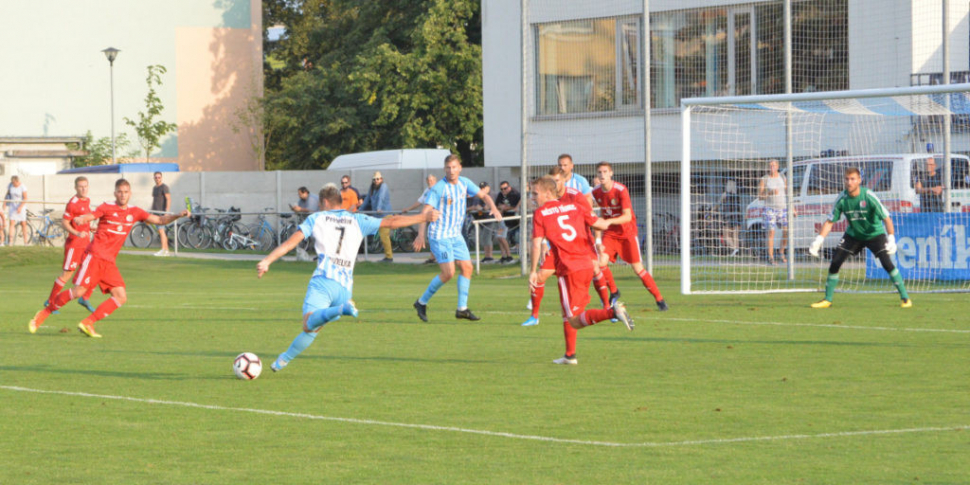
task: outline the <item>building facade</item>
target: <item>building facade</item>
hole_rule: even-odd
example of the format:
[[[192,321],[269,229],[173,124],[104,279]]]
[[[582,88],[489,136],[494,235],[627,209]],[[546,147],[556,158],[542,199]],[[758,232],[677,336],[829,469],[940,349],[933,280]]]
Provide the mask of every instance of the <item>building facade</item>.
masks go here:
[[[487,166],[520,165],[523,139],[523,102],[525,109],[527,159],[533,164],[553,164],[560,153],[571,153],[578,164],[601,161],[644,162],[644,97],[642,92],[643,56],[643,1],[526,0],[524,37],[521,1],[483,0],[484,130]],[[725,0],[657,0],[650,2],[651,159],[656,162],[680,160],[680,99],[692,97],[784,93],[783,4],[780,0],[744,2]],[[942,77],[942,0],[792,0],[792,93],[898,87],[939,83]],[[953,82],[965,82],[970,66],[969,3],[950,2],[950,69]],[[954,151],[970,150],[966,136],[954,137]],[[767,157],[785,153],[762,153]],[[886,136],[901,138],[897,132]]]

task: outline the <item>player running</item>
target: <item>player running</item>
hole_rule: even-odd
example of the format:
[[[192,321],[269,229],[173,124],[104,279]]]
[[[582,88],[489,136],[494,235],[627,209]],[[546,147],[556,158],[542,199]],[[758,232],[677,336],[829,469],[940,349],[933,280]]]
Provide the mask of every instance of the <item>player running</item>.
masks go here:
[[[89,225],[80,226],[73,224],[73,219],[78,216],[91,213],[90,200],[87,196],[89,185],[87,177],[80,176],[75,179],[75,187],[76,195],[68,201],[61,223],[68,234],[65,241],[65,251],[61,274],[56,278],[48,299],[44,303],[45,308],[61,292],[80,263],[90,240]],[[93,292],[93,286],[82,297],[78,299],[78,303],[92,313],[96,310],[91,305],[89,300]]]
[[[848,168],[845,172],[845,189],[836,199],[830,216],[823,225],[818,235],[810,246],[809,251],[812,256],[818,257],[825,237],[830,232],[833,225],[845,214],[848,226],[832,258],[826,283],[824,299],[811,305],[812,308],[824,309],[832,306],[833,295],[839,280],[838,272],[845,261],[850,255],[858,255],[865,247],[878,259],[894,284],[900,295],[902,308],[912,308],[912,302],[909,298],[900,272],[894,265],[890,256],[896,253],[897,248],[894,233],[894,227],[888,212],[876,195],[866,188],[861,186],[861,176],[858,168]]]
[[[599,261],[602,271],[606,271],[609,263],[616,262],[617,256],[632,266],[633,270],[640,279],[644,287],[652,294],[660,311],[668,311],[668,306],[654,280],[644,267],[641,261],[635,215],[633,211],[629,191],[626,186],[613,180],[613,170],[610,163],[603,161],[596,166],[601,183],[592,190],[592,195],[597,204],[603,211],[601,216],[612,224],[597,241]],[[619,298],[621,292],[617,289],[611,292],[611,301]]]
[[[577,330],[613,318],[621,320],[629,330],[633,330],[633,323],[622,302],[616,301],[609,308],[585,310],[589,300],[589,289],[596,266],[594,249],[586,235],[591,227],[603,231],[610,226],[609,222],[597,217],[587,208],[572,201],[567,202],[557,197],[557,182],[547,175],[536,182],[533,189],[539,205],[533,216],[533,232],[530,283],[537,284],[540,277],[538,272],[539,258],[543,237],[548,241],[555,259],[561,300],[566,351],[563,357],[553,360],[554,364],[571,365],[579,364],[575,352]]]
[[[542,264],[538,279],[534,282],[530,279],[530,308],[533,313],[521,326],[528,327],[539,325],[539,310],[544,293],[545,281],[554,274],[557,267],[555,253],[547,252]],[[558,165],[549,171],[549,175],[557,184],[557,198],[565,203],[575,204],[592,213],[592,209],[587,200],[579,190],[565,185],[565,173]],[[595,288],[603,303],[604,308],[611,305],[611,296],[610,286],[616,286],[612,281],[612,277],[601,271],[595,254],[593,254],[594,275],[592,280]],[[592,233],[583,234],[589,241],[592,248],[593,242]]]
[[[114,195],[116,199],[114,204],[104,203],[92,212],[74,217],[72,221],[75,227],[86,227],[92,220],[99,220],[98,230],[93,241],[87,248],[74,279],[74,287],[61,292],[51,300],[48,306],[41,310],[30,320],[28,328],[30,333],[35,333],[37,329],[50,314],[97,286],[101,288],[101,292],[112,295],[106,300],[90,315],[77,324],[80,331],[89,337],[98,338],[102,336],[95,331],[94,324],[109,315],[126,302],[127,298],[125,284],[115,262],[118,253],[135,223],[143,221],[158,225],[165,225],[189,214],[186,210],[181,213],[161,216],[151,214],[137,207],[127,205],[131,195],[131,188],[128,181],[123,178],[116,181]]]
[[[468,247],[461,234],[468,198],[477,196],[485,203],[493,217],[500,221],[503,217],[486,190],[480,189],[476,183],[466,177],[460,176],[462,168],[461,160],[457,155],[451,154],[445,158],[445,178],[437,182],[426,195],[424,213],[436,209],[441,212],[441,218],[430,225],[428,235],[429,248],[439,265],[441,272],[432,279],[423,295],[413,305],[422,321],[427,322],[427,304],[436,292],[455,275],[456,263],[460,272],[457,279],[458,300],[455,318],[476,321],[481,319],[468,309],[468,298],[473,268]],[[425,241],[425,228],[423,223],[413,244],[416,251],[424,247]]]
[[[393,229],[436,220],[440,213],[433,210],[414,215],[395,215],[380,219],[342,209],[342,196],[339,189],[333,184],[328,184],[319,192],[319,199],[323,205],[323,211],[313,213],[299,225],[299,230],[257,264],[257,277],[261,278],[269,269],[271,264],[296,247],[306,238],[313,236],[318,257],[317,266],[309,282],[303,306],[303,330],[293,341],[287,350],[270,365],[274,373],[284,368],[314,341],[318,332],[328,323],[338,320],[343,315],[355,317],[359,314],[351,299],[353,286],[353,272],[358,250],[364,237],[377,233],[380,228]]]

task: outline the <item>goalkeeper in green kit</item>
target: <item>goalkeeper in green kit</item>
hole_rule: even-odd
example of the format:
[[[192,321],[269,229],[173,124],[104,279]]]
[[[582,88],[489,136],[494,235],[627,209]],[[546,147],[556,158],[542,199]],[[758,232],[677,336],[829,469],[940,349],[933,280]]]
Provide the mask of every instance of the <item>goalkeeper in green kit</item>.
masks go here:
[[[888,212],[876,195],[861,185],[861,176],[858,168],[848,168],[845,172],[845,191],[841,192],[835,202],[830,216],[811,245],[809,251],[812,256],[818,257],[825,237],[831,231],[833,224],[845,214],[848,225],[844,235],[834,253],[827,278],[824,299],[811,305],[812,308],[827,308],[831,306],[834,292],[839,280],[839,271],[842,265],[849,256],[858,254],[867,247],[887,272],[900,295],[902,308],[913,307],[899,271],[894,265],[890,256],[897,251],[893,224]]]

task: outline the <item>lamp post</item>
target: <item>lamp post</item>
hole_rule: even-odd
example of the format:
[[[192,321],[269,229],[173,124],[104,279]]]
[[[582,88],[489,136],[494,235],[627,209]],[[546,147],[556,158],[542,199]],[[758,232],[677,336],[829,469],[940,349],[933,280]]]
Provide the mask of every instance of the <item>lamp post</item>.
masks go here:
[[[120,51],[120,50],[110,47],[102,50],[110,64],[110,80],[111,102],[111,131],[112,153],[112,164],[116,164],[115,144],[114,107],[113,84],[113,63]]]

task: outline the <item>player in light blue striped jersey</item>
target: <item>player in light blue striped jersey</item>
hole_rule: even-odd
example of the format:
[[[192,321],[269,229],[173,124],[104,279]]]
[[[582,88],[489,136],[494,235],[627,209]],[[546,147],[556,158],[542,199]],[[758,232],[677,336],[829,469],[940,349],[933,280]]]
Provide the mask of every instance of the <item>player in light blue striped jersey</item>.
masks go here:
[[[571,155],[567,154],[563,154],[558,157],[557,164],[563,172],[564,185],[575,189],[582,193],[587,199],[591,207],[595,205],[592,196],[592,188],[587,179],[583,176],[573,172],[573,168],[574,164]]]
[[[307,237],[313,236],[318,257],[317,265],[309,282],[303,306],[303,330],[293,341],[287,350],[276,359],[271,366],[273,371],[279,371],[311,344],[322,327],[344,315],[356,317],[358,313],[351,299],[353,286],[353,271],[358,251],[365,236],[376,234],[381,227],[392,229],[436,220],[440,213],[433,210],[410,216],[398,215],[381,219],[341,209],[342,197],[338,188],[333,184],[327,184],[318,195],[323,211],[313,213],[299,226],[299,230],[257,264],[257,275],[260,279],[269,269],[271,264],[294,248]]]
[[[501,220],[502,216],[489,195],[487,189],[480,189],[476,183],[466,177],[460,177],[462,167],[460,158],[453,154],[445,158],[445,177],[432,187],[426,196],[424,213],[436,209],[441,212],[441,217],[428,227],[428,240],[430,249],[441,269],[441,273],[433,278],[423,295],[413,304],[419,318],[427,323],[426,306],[434,294],[455,275],[457,265],[460,272],[457,279],[458,299],[456,318],[475,321],[481,319],[468,310],[468,297],[470,286],[470,280],[473,270],[467,245],[461,233],[466,211],[467,199],[476,196],[482,199],[495,219]],[[415,251],[423,248],[425,241],[425,229],[423,225],[414,243]]]

